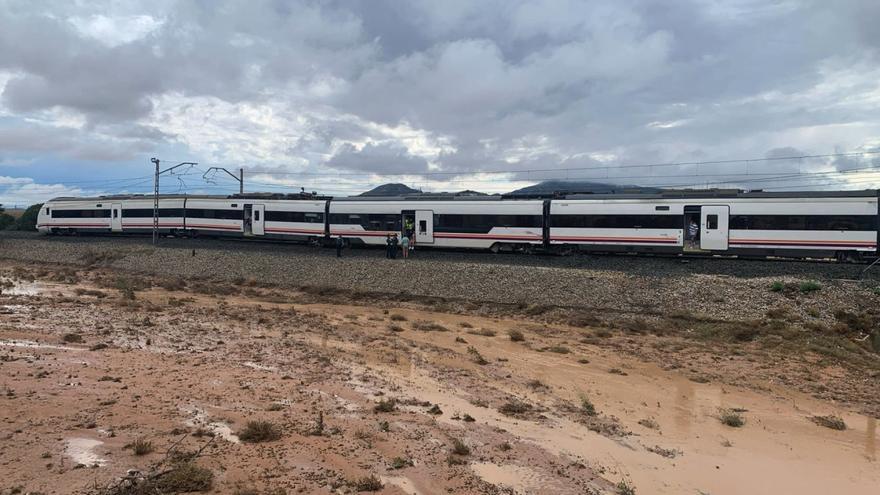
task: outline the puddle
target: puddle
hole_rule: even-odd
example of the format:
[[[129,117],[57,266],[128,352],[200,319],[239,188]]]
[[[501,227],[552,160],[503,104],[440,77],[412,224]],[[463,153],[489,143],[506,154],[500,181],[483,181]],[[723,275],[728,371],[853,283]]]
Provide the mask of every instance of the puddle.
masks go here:
[[[590,431],[583,425],[548,412],[543,423],[520,421],[501,415],[497,410],[475,407],[461,392],[438,381],[420,368],[393,381],[399,393],[439,404],[446,414],[436,420],[452,425],[451,412],[467,413],[490,426],[503,428],[522,440],[568,459],[581,459],[603,471],[612,482],[628,478],[639,490],[654,494],[709,493],[716,495],[745,493],[771,495],[777,493],[821,494],[828,493],[874,494],[880,480],[880,470],[876,470],[876,422],[864,417],[837,411],[851,427],[845,433],[819,428],[805,418],[803,410],[826,412],[828,406],[803,395],[768,397],[757,393],[709,384],[697,384],[677,375],[657,372],[644,377],[635,366],[627,377],[608,376],[605,366],[592,374],[581,366],[572,366],[562,360],[548,363],[559,386],[589,387],[602,412],[617,415],[636,435],[615,440]],[[486,480],[525,493],[565,491],[549,487],[525,467],[488,465],[473,468]],[[748,409],[746,426],[737,430],[721,425],[716,416],[719,408],[740,407]],[[374,387],[360,378],[368,370],[354,365],[350,385],[366,394]],[[684,454],[673,461],[645,450],[645,445],[681,450]],[[649,430],[635,423],[639,418],[655,416],[663,431]],[[380,373],[387,373],[395,369],[385,366]],[[532,362],[532,373],[542,371]],[[511,355],[510,367],[516,363]],[[723,445],[728,438],[732,446]]]
[[[28,282],[15,279],[4,278],[0,278],[0,294],[18,296],[35,296],[47,290],[47,286],[39,282]],[[5,285],[11,282],[11,286]]]
[[[216,435],[225,440],[236,444],[240,443],[240,439],[233,432],[230,426],[223,422],[209,422],[207,413],[199,408],[181,408],[186,412],[195,416],[191,419],[184,422],[186,425],[191,427],[207,429]]]
[[[379,476],[384,485],[391,485],[396,486],[399,488],[405,493],[409,495],[423,495],[423,492],[418,489],[413,482],[413,481],[406,477],[400,476]]]
[[[81,351],[85,349],[79,348],[49,344],[44,344],[32,341],[24,340],[18,340],[12,339],[8,340],[4,339],[0,339],[0,346],[28,348],[35,349],[47,349],[60,350]]]
[[[502,488],[512,489],[516,493],[558,493],[566,488],[553,483],[530,468],[516,465],[500,465],[492,463],[472,463],[470,466],[476,474],[486,481]]]
[[[66,441],[65,454],[73,460],[75,464],[81,464],[87,466],[102,466],[108,462],[93,451],[99,446],[104,444],[101,441],[87,438],[71,438]]]
[[[277,368],[249,361],[243,363],[244,366],[257,370],[264,371],[273,371],[271,372],[277,371]]]
[[[10,304],[12,305],[0,305],[0,314],[14,314],[24,312],[28,312],[30,308],[24,305]]]

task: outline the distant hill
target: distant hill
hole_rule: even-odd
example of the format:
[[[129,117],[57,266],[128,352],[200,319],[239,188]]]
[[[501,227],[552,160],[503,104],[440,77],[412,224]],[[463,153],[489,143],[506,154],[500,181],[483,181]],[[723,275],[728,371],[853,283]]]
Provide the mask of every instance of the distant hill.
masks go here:
[[[636,192],[643,193],[654,193],[662,191],[658,188],[621,184],[614,184],[585,181],[573,181],[552,180],[545,181],[510,192],[509,195],[526,195],[549,194],[558,192],[567,193],[592,193],[596,194],[609,193]]]
[[[400,183],[388,183],[376,187],[359,195],[365,197],[379,197],[400,196],[416,194],[421,194],[421,190],[414,189]]]

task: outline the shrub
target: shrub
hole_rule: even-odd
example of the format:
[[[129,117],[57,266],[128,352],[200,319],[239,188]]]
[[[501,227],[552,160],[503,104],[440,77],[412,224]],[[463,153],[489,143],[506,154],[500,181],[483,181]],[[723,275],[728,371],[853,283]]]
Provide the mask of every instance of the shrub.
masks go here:
[[[477,349],[472,346],[468,347],[468,352],[471,356],[471,358],[476,364],[481,365],[486,365],[489,363],[480,353]]]
[[[407,321],[407,319],[404,315],[398,314],[394,313],[396,314],[391,314],[389,317],[391,321]]]
[[[532,409],[530,405],[524,402],[515,399],[511,399],[504,403],[498,410],[503,414],[511,416],[525,413]]]
[[[81,334],[75,333],[67,333],[62,336],[63,342],[70,343],[82,343],[84,340]]]
[[[374,412],[393,412],[396,408],[396,401],[393,399],[383,399],[378,402],[374,407]]]
[[[732,427],[740,427],[745,424],[745,420],[738,412],[731,409],[728,409],[721,411],[720,420],[722,424]]]
[[[566,354],[570,353],[570,351],[567,347],[559,345],[548,347],[545,349],[551,352],[562,354]]]
[[[238,433],[238,437],[243,441],[253,443],[263,442],[276,440],[281,437],[281,431],[279,427],[272,422],[260,420],[247,422],[244,429]]]
[[[521,342],[525,340],[524,333],[519,330],[513,329],[508,331],[508,335],[511,341],[517,342]]]
[[[183,493],[190,492],[207,491],[212,488],[213,480],[213,475],[212,471],[198,466],[191,462],[184,462],[177,465],[170,471],[160,478],[156,484],[156,491],[160,493]],[[142,493],[149,493],[147,490]]]
[[[452,438],[452,453],[457,455],[464,456],[470,455],[471,451],[469,447],[459,438]]]
[[[782,292],[785,288],[785,284],[781,281],[774,281],[770,286],[770,291],[773,292]]]
[[[846,430],[847,427],[843,419],[837,416],[833,415],[829,415],[825,416],[813,416],[809,419],[818,425],[828,428],[841,431]]]
[[[815,281],[803,281],[799,286],[800,292],[804,293],[808,293],[820,290],[821,288],[820,284]]]
[[[154,447],[151,441],[148,441],[142,438],[137,438],[132,444],[133,453],[137,456],[141,456],[146,455],[154,451]]]
[[[405,467],[412,466],[413,462],[410,460],[400,457],[396,457],[392,460],[391,465],[391,469],[401,469]]]
[[[659,424],[653,419],[642,419],[638,421],[638,425],[639,424],[647,428],[657,430],[659,429]]]
[[[392,324],[388,326],[388,330],[398,333],[404,331],[404,328],[399,325],[393,324]]]
[[[616,485],[617,493],[619,495],[635,495],[636,492],[634,487],[625,481],[621,481]]]
[[[437,323],[429,321],[417,321],[412,324],[413,328],[417,330],[424,331],[434,331],[445,332],[449,330],[447,328]]]
[[[479,329],[477,330],[472,330],[467,332],[468,334],[488,337],[492,337],[496,335],[496,332],[490,329]]]
[[[581,396],[581,411],[588,416],[596,416],[597,412],[593,403],[585,396]]]
[[[356,490],[360,492],[365,491],[380,491],[384,486],[379,478],[374,475],[371,475],[360,478],[353,483]]]

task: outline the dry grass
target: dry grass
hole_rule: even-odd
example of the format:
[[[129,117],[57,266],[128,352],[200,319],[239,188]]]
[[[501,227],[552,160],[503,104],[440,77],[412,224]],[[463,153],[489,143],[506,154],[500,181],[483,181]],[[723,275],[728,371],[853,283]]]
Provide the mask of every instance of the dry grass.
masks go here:
[[[407,317],[403,316],[405,315],[398,314],[394,313],[396,314],[391,314],[389,317],[391,321],[399,321],[397,322],[403,321],[407,321]]]
[[[396,401],[393,399],[383,399],[378,402],[374,407],[374,412],[393,412],[396,408]]]
[[[374,475],[369,475],[355,480],[352,484],[357,492],[371,492],[378,491],[382,490],[384,486],[379,478]]]
[[[68,343],[80,343],[84,342],[82,335],[77,333],[67,333],[62,336],[63,342]]]
[[[745,420],[740,413],[734,410],[730,409],[726,409],[721,411],[719,418],[722,424],[732,427],[741,427],[745,425]]]
[[[423,331],[432,331],[445,332],[449,330],[447,328],[435,322],[421,320],[423,321],[417,321],[412,324],[413,329]]]
[[[522,331],[516,329],[512,329],[508,331],[508,335],[511,341],[518,342],[520,342],[525,341],[525,337]]]
[[[142,438],[137,438],[131,445],[133,452],[136,456],[141,456],[149,454],[154,451],[154,447],[152,442]]]
[[[255,443],[271,441],[281,438],[281,429],[275,424],[271,422],[262,420],[257,420],[253,421],[248,421],[243,429],[237,435],[243,442]]]
[[[506,402],[498,409],[500,413],[510,416],[514,416],[524,414],[531,410],[531,405],[516,399],[511,399]]]
[[[461,439],[457,438],[452,438],[452,446],[451,453],[457,455],[462,456],[466,456],[471,454],[471,450]]]
[[[209,491],[213,485],[213,472],[207,469],[190,462],[183,462],[175,466],[170,472],[159,478],[155,485],[157,493],[179,493]]]
[[[486,365],[490,362],[484,358],[478,350],[474,346],[468,347],[468,352],[471,357],[471,360],[475,363],[479,365]]]
[[[824,427],[840,431],[844,431],[848,428],[842,418],[834,415],[829,415],[825,416],[813,416],[809,419],[816,424]]]

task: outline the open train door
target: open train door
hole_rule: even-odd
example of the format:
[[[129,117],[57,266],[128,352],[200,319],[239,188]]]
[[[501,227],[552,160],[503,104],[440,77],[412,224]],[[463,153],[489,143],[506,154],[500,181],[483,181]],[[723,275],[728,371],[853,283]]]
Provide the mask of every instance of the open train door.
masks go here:
[[[415,230],[416,244],[433,244],[433,211],[429,210],[415,210]]]
[[[265,205],[259,204],[254,204],[252,207],[252,228],[251,233],[254,235],[265,235],[265,230],[264,226],[265,224]]]
[[[122,232],[122,223],[121,204],[115,203],[111,205],[111,231],[116,232]]]
[[[700,249],[705,250],[725,251],[728,249],[729,231],[729,206],[701,206],[700,241]]]

